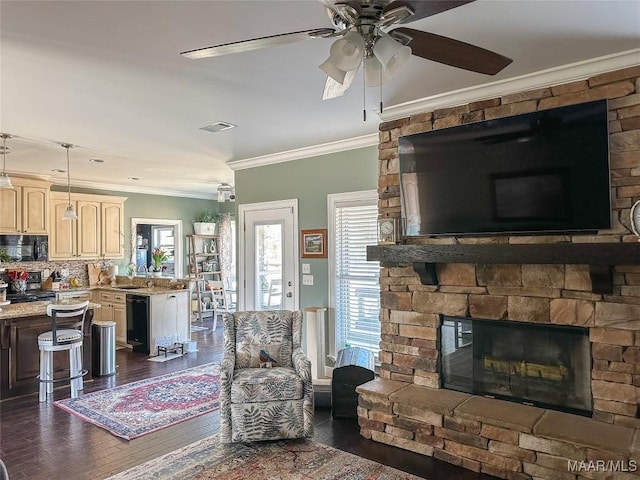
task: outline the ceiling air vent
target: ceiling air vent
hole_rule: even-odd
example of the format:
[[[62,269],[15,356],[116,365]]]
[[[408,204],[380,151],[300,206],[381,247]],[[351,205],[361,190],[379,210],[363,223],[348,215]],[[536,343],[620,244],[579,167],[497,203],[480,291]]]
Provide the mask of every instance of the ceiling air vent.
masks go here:
[[[226,122],[222,121],[218,121],[218,122],[213,123],[199,128],[202,130],[207,131],[212,133],[216,133],[229,129],[236,127],[236,125]]]

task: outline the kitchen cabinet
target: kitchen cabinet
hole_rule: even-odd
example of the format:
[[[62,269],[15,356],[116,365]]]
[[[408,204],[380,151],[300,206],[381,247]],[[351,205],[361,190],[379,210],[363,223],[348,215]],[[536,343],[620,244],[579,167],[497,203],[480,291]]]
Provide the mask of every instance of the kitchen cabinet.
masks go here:
[[[49,223],[49,190],[51,183],[43,180],[12,176],[13,188],[0,190],[0,234],[19,234],[23,233],[34,234],[47,234]]]
[[[115,329],[116,337],[116,342],[123,344],[127,344],[126,301],[126,294],[121,292],[98,289],[100,290],[94,290],[94,302],[100,304],[102,307],[96,310],[96,319],[103,321],[115,321],[116,325]]]
[[[60,192],[51,192],[51,225],[49,255],[50,260],[63,260],[83,258],[122,258],[124,251],[124,202],[127,197],[117,197],[83,194],[71,194],[71,203],[78,216],[78,221],[70,221],[61,219],[69,203],[67,194]]]
[[[189,303],[189,294],[186,290],[176,291],[146,295],[130,294],[127,299],[128,309],[128,329],[127,336],[134,351],[147,354],[156,355],[158,346],[169,346],[177,343],[181,343],[190,338]]]
[[[124,201],[110,202],[112,201],[103,201],[101,204],[101,221],[100,225],[101,231],[101,236],[102,254],[107,258],[122,258],[124,255],[124,243],[125,237],[123,228],[124,226]]]
[[[39,351],[37,345],[37,337],[42,333],[51,329],[51,318],[43,314],[35,314],[31,316],[8,317],[0,319],[0,398],[5,399],[16,396],[37,392],[38,384],[36,377],[39,372]],[[94,312],[99,312],[99,308],[95,310],[89,309],[85,318],[85,326],[83,344],[83,367],[89,371],[84,378],[85,382],[92,378],[91,368],[92,348],[90,325],[92,321]],[[54,352],[54,378],[61,378],[69,375],[68,358],[68,352]],[[46,305],[41,309],[46,312]]]
[[[157,353],[157,346],[177,342],[183,342],[190,339],[189,300],[189,293],[185,290],[164,294],[151,295],[150,302],[150,309],[151,313],[150,324],[151,329],[150,334],[150,344],[154,349],[153,354]]]

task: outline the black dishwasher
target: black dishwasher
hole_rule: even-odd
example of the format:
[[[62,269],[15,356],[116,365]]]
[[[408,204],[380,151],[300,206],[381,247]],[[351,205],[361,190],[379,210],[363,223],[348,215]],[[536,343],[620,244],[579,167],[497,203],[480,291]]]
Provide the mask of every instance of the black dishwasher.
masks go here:
[[[133,346],[133,351],[148,354],[150,353],[149,337],[150,327],[150,321],[149,296],[145,296],[128,294],[126,298],[127,300],[127,343]]]

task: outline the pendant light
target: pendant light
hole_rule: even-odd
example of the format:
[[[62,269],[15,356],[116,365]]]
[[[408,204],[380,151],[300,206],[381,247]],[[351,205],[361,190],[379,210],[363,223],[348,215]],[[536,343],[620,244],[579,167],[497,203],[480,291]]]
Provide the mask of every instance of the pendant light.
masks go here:
[[[64,143],[66,144],[61,144],[62,147],[66,149],[67,163],[67,176],[68,198],[68,205],[63,215],[62,220],[77,220],[78,217],[71,203],[70,188],[70,170],[69,149],[74,147],[73,145]]]
[[[9,176],[6,173],[6,155],[7,151],[6,142],[7,138],[11,138],[11,135],[5,133],[1,133],[0,136],[3,140],[3,165],[2,172],[0,175],[0,188],[12,188],[13,186]]]

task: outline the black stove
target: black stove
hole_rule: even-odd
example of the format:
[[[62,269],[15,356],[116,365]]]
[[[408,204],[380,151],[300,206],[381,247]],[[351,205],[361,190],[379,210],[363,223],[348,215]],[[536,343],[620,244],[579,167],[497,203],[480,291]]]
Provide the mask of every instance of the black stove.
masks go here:
[[[9,284],[8,291],[5,297],[13,303],[21,303],[39,301],[53,300],[56,296],[55,292],[41,289],[41,272],[28,272],[29,274],[26,282],[27,284],[27,289],[25,293],[17,293],[13,291],[9,277],[7,273],[0,273],[0,280],[3,280]]]
[[[7,293],[6,297],[9,302],[10,300],[12,304],[18,303],[22,303],[38,301],[43,301],[52,300],[56,298],[56,294],[52,291],[38,290],[30,290],[25,293]]]

